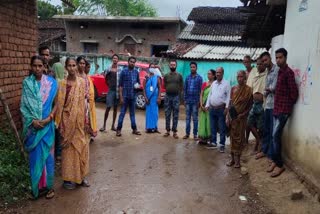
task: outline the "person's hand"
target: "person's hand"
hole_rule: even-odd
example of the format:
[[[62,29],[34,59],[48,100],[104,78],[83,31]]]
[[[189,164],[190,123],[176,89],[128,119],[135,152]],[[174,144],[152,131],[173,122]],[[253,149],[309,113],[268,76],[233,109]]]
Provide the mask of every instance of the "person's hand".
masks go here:
[[[42,129],[44,127],[40,122],[40,120],[33,120],[32,125],[35,129]]]
[[[206,112],[209,111],[209,107],[206,107],[204,108]]]
[[[161,98],[159,96],[157,100],[158,105],[162,104],[161,103]]]
[[[46,126],[51,120],[50,115],[49,117],[43,120],[40,120],[39,123],[42,127]]]
[[[145,97],[145,100],[146,104],[149,104],[149,101],[147,97]]]
[[[123,105],[124,101],[123,102],[123,97],[121,96],[119,100],[120,105]]]
[[[240,119],[246,118],[245,117],[246,115],[242,113],[243,114],[240,114],[236,117]]]
[[[224,110],[224,114],[226,117],[228,110],[228,108],[225,108]]]

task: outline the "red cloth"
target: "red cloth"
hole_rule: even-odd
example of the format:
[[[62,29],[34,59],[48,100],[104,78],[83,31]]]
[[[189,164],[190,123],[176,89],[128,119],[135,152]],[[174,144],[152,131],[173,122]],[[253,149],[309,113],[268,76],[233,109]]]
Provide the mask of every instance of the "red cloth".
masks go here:
[[[208,83],[209,82],[204,82],[202,85],[201,90],[203,90],[207,87]]]
[[[273,113],[274,115],[278,115],[282,113],[287,114],[291,114],[293,107],[296,102],[298,98],[299,91],[297,85],[295,81],[294,72],[286,65],[284,68],[280,68],[278,75],[277,83],[275,91],[274,100],[274,108]]]

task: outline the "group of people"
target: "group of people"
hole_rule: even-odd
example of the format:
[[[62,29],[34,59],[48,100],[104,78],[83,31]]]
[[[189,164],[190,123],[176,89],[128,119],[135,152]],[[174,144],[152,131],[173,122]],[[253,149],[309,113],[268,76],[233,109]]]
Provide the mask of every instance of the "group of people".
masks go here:
[[[177,71],[177,61],[172,59],[169,63],[170,71],[163,77],[157,72],[156,65],[151,63],[149,67],[149,72],[145,80],[141,84],[138,70],[135,69],[136,58],[131,55],[128,59],[128,66],[122,69],[118,66],[119,56],[114,53],[111,66],[103,72],[109,89],[106,99],[106,108],[103,125],[100,131],[105,132],[109,112],[113,107],[113,118],[111,128],[120,137],[127,108],[129,108],[132,134],[141,135],[137,128],[135,116],[136,91],[142,87],[146,103],[146,114],[145,129],[146,133],[160,133],[158,127],[161,86],[165,86],[166,92],[164,100],[165,122],[165,130],[164,137],[169,137],[172,131],[173,139],[178,139],[178,126],[180,103],[184,103],[186,116],[186,123],[184,139],[190,138],[191,130],[191,117],[193,122],[193,139],[209,149],[218,148],[217,133],[220,135],[219,152],[224,153],[226,138],[229,134],[231,145],[231,158],[227,166],[241,168],[240,157],[244,147],[249,141],[250,131],[257,140],[254,151],[256,159],[268,157],[270,165],[266,172],[271,173],[271,177],[278,177],[284,170],[281,155],[281,136],[285,125],[291,114],[298,97],[298,91],[293,72],[287,65],[287,51],[282,48],[276,51],[276,66],[272,63],[270,53],[264,52],[257,60],[257,67],[252,67],[251,57],[247,56],[243,60],[246,70],[237,71],[237,85],[231,88],[229,82],[224,79],[224,70],[221,66],[215,70],[211,69],[207,74],[208,81],[204,82],[202,77],[197,73],[197,62],[190,62],[190,73],[183,82],[183,76]],[[85,57],[67,58],[64,66],[60,63],[52,65],[54,70],[48,66],[49,49],[45,47],[39,49],[39,56],[31,57],[31,69],[30,74],[23,82],[23,91],[21,101],[21,110],[23,118],[23,133],[26,150],[29,152],[32,193],[36,199],[43,191],[48,199],[54,197],[53,187],[55,151],[57,159],[61,158],[61,169],[63,185],[66,189],[74,189],[80,185],[86,187],[91,186],[85,176],[89,173],[89,144],[97,134],[97,127],[94,97],[94,86],[88,75],[91,65]],[[117,105],[121,105],[120,113],[116,127]]]
[[[63,186],[67,189],[74,189],[78,186],[90,187],[90,185],[86,177],[89,171],[89,143],[91,139],[97,135],[96,115],[94,97],[94,86],[88,74],[90,64],[85,58],[81,56],[76,59],[72,58],[67,58],[63,67],[60,63],[54,65],[52,69],[49,65],[50,53],[49,47],[40,47],[38,55],[32,57],[30,75],[24,79],[22,88],[21,107],[21,111],[23,119],[23,137],[26,150],[29,154],[30,170],[32,197],[37,198],[45,193],[45,197],[49,199],[54,197],[53,183],[54,179],[55,159],[54,151],[56,146],[59,156],[61,155],[61,173],[63,181]]]

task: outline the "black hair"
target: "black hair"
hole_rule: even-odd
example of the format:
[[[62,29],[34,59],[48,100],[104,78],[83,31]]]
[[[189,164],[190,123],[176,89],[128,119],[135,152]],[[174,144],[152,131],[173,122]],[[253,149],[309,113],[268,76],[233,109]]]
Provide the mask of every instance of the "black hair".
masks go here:
[[[190,66],[193,65],[195,65],[197,68],[197,63],[193,61],[191,63],[190,61]]]
[[[128,62],[132,59],[136,60],[134,61],[136,62],[137,61],[135,57],[134,56],[130,56],[128,59]]]
[[[42,61],[43,64],[45,64],[44,59],[43,57],[38,55],[35,55],[31,57],[30,64],[31,66],[33,64],[35,60],[39,60]]]
[[[213,76],[214,74],[214,80],[218,79],[216,77],[216,71],[213,69],[208,70],[210,71]]]
[[[286,58],[288,53],[287,50],[285,48],[281,48],[275,51],[276,54],[281,53],[282,53]]]
[[[264,58],[262,57],[267,56],[271,58],[271,57],[270,53],[266,51],[267,52],[263,52],[260,56],[260,58]]]
[[[48,50],[46,49],[50,50],[51,49],[47,46],[40,46],[38,50],[38,52],[40,55],[43,50]]]
[[[115,56],[116,57],[119,59],[119,56],[117,54],[113,54],[111,58],[112,60]]]
[[[251,56],[247,55],[246,56],[245,54],[244,59],[250,59],[248,60],[252,61]]]
[[[87,60],[85,60],[85,62],[86,68],[89,64],[90,66],[90,62]]]
[[[85,56],[79,56],[78,58],[77,56],[76,62],[79,63],[80,63],[81,60],[84,60],[86,63],[87,59],[86,61]]]
[[[174,62],[177,64],[177,63],[176,59],[171,59],[170,58],[169,63]]]
[[[150,69],[152,65],[157,65],[154,63],[150,63],[149,66]]]
[[[77,62],[75,58],[69,57],[68,56],[65,62],[65,67],[67,67],[68,63],[72,60],[76,62]]]

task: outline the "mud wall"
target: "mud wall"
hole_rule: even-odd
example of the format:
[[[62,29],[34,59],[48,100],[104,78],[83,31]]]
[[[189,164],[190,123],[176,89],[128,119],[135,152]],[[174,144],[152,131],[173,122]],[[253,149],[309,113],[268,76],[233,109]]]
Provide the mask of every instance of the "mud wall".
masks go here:
[[[320,120],[320,99],[319,95],[320,89],[320,18],[319,14],[320,4],[320,0],[296,1],[287,1],[287,12],[284,39],[284,46],[288,51],[288,64],[294,71],[296,76],[296,80],[299,86],[299,100],[295,107],[294,113],[287,125],[285,135],[284,153],[287,159],[297,169],[301,171],[315,184],[320,188],[320,128],[319,124]]]

